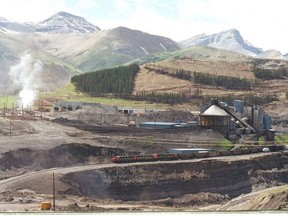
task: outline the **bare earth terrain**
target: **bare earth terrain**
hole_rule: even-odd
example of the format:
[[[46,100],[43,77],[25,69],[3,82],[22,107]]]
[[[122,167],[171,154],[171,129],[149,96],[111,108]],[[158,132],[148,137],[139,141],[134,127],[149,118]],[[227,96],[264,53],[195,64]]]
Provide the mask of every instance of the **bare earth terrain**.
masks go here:
[[[0,117],[0,212],[41,212],[40,206],[41,202],[52,202],[52,174],[55,173],[56,193],[56,212],[92,212],[183,211],[200,211],[287,210],[288,178],[288,155],[287,151],[188,160],[115,164],[111,162],[112,156],[119,155],[165,153],[172,148],[210,148],[216,150],[225,150],[222,135],[211,130],[205,130],[199,127],[157,130],[126,126],[132,121],[136,124],[147,121],[182,122],[195,121],[195,116],[189,111],[198,109],[193,100],[192,104],[179,105],[180,109],[158,112],[148,111],[144,114],[132,115],[122,114],[112,107],[102,105],[94,108],[88,107],[74,111],[44,113],[44,116],[30,119]],[[191,81],[187,81],[156,73],[152,68],[163,67],[208,73],[245,78],[256,81],[252,69],[251,60],[243,57],[227,58],[219,52],[212,55],[208,53],[206,57],[182,58],[150,64],[148,68],[143,65],[136,79],[135,92],[147,91],[158,92],[176,92],[201,90],[203,95],[219,96],[228,94],[243,95],[248,93],[259,95],[276,94],[280,101],[264,106],[265,111],[272,116],[274,129],[286,131],[288,125],[287,90],[288,79],[261,81],[257,80],[257,86],[248,91],[232,90],[203,85],[196,85]],[[269,62],[273,66],[275,62]]]
[[[200,89],[203,95],[210,95],[215,97],[218,96],[231,94],[236,95],[253,94],[258,95],[276,95],[281,100],[285,99],[287,90],[288,79],[286,78],[266,81],[260,80],[256,80],[253,71],[252,59],[237,56],[237,58],[233,58],[230,56],[217,56],[217,53],[209,55],[206,57],[182,58],[178,59],[161,61],[153,64],[143,65],[136,79],[134,92],[150,91],[153,92],[179,92],[188,91],[193,92],[197,89]],[[220,87],[196,84],[192,81],[183,80],[171,77],[161,74],[157,74],[154,69],[164,69],[173,73],[173,70],[177,70],[182,69],[191,72],[199,72],[222,76],[245,78],[254,83],[255,81],[255,86],[250,90],[233,90]],[[258,67],[273,69],[276,69],[280,67],[287,67],[287,61],[270,60],[259,64]],[[216,54],[216,58],[212,56]]]
[[[124,126],[131,120],[130,116],[103,107],[91,109],[45,114],[45,119],[29,120],[12,120],[1,118],[0,144],[1,148],[0,212],[40,212],[40,203],[45,202],[52,202],[52,173],[55,173],[56,189],[56,211],[61,212],[90,212],[165,211],[210,211],[258,209],[287,209],[287,204],[283,201],[288,189],[282,186],[281,193],[276,195],[278,200],[282,200],[279,204],[266,202],[266,204],[256,203],[251,207],[244,202],[252,196],[259,197],[263,200],[271,199],[271,193],[262,193],[261,189],[284,185],[287,173],[287,154],[263,153],[252,155],[247,155],[206,159],[126,164],[114,164],[110,162],[113,155],[118,155],[140,153],[160,153],[174,147],[203,147],[203,142],[208,147],[216,148],[216,143],[224,138],[215,132],[195,129],[172,130],[146,130]],[[171,111],[167,113],[158,113],[158,121],[181,119],[194,119],[191,113]],[[143,120],[150,121],[154,116],[149,114],[135,117],[138,122]],[[214,184],[219,184],[217,188],[213,188],[209,182],[209,178],[214,179]],[[142,195],[134,199],[133,191],[141,191]],[[126,191],[127,197],[123,199],[120,195],[122,190]],[[244,192],[249,194],[243,196],[243,202],[239,195]],[[260,180],[264,176],[269,176],[268,180]],[[248,165],[250,161],[259,161],[254,164]],[[224,180],[228,173],[231,178]],[[198,185],[195,189],[189,184]],[[205,188],[208,190],[200,190],[196,188]],[[258,168],[260,162],[264,166]],[[271,164],[266,161],[276,161]],[[279,170],[272,169],[278,166]],[[168,187],[170,191],[164,192]],[[126,190],[131,187],[131,192]],[[221,184],[226,181],[225,186]]]

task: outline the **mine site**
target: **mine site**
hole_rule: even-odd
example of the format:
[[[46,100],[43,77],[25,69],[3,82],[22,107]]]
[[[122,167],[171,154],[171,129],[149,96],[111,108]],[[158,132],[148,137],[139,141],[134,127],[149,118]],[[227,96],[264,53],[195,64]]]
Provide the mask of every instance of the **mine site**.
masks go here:
[[[287,78],[269,81],[253,78],[256,85],[246,79],[221,77],[216,80],[226,79],[222,86],[197,83],[197,77],[201,80],[211,79],[210,75],[188,71],[182,72],[189,80],[180,79],[172,66],[177,63],[164,61],[156,64],[134,64],[103,71],[111,76],[117,73],[137,73],[132,80],[134,84],[128,99],[120,100],[121,95],[105,94],[104,98],[95,91],[91,97],[83,88],[99,86],[106,80],[92,77],[81,83],[82,77],[87,74],[74,76],[66,87],[59,88],[38,94],[29,104],[21,94],[25,89],[21,90],[18,96],[5,96],[0,107],[0,141],[1,147],[0,168],[0,212],[72,212],[192,212],[278,211],[282,212],[287,210],[287,174],[288,153],[287,138]],[[241,63],[237,60],[223,62],[222,58],[215,60],[194,60],[183,58],[183,66],[193,61],[193,66],[208,67],[203,62],[207,61],[223,72],[238,68],[248,77],[255,76],[250,61]],[[25,54],[15,68],[24,71],[35,61],[30,54]],[[286,61],[262,60],[261,64],[272,64],[279,68]],[[245,85],[228,91],[234,95],[227,95],[227,81],[236,85]],[[147,88],[151,93],[138,93]],[[101,75],[102,71],[87,75]],[[141,101],[141,97],[146,97],[146,102]],[[95,103],[97,97],[103,100]],[[116,82],[119,89],[120,78]],[[192,73],[194,82],[190,81]],[[179,92],[171,94],[166,91]],[[94,80],[91,86],[89,80]],[[122,85],[128,85],[126,80]],[[268,94],[273,92],[273,97]]]
[[[288,155],[287,146],[276,137],[275,130],[271,130],[272,119],[260,108],[254,109],[244,106],[242,101],[235,100],[235,107],[226,106],[212,99],[209,105],[197,113],[178,110],[150,110],[111,106],[99,104],[59,101],[54,103],[49,112],[44,112],[5,108],[1,110],[1,149],[0,212],[93,212],[170,211],[206,211],[285,210],[287,206],[287,171]],[[224,143],[225,137],[235,142]],[[248,123],[252,113],[254,121]],[[250,137],[257,137],[259,141],[253,141]],[[260,137],[264,137],[264,141],[260,142]],[[263,132],[262,128],[268,128]]]
[[[227,3],[206,7],[213,1],[204,1],[201,9],[190,5],[190,1],[156,1],[146,2],[144,6],[152,6],[155,2],[162,12],[169,8],[169,17],[173,19],[171,23],[167,22],[158,15],[154,21],[150,16],[155,10],[143,10],[135,6],[144,1],[124,1],[150,26],[162,22],[156,29],[160,32],[165,26],[173,33],[177,32],[183,37],[179,42],[164,36],[167,32],[160,35],[147,31],[139,20],[133,20],[141,30],[121,26],[105,29],[89,22],[84,17],[68,13],[54,1],[42,1],[53,2],[53,12],[60,11],[41,20],[11,21],[14,5],[5,9],[5,4],[1,4],[2,11],[9,11],[7,18],[0,16],[0,213],[43,213],[47,214],[62,213],[146,213],[179,212],[198,213],[269,212],[286,213],[288,208],[288,56],[284,33],[274,32],[281,24],[280,11],[274,19],[268,11],[264,11],[265,17],[258,17],[259,7],[249,8],[245,16],[251,28],[237,30],[231,20],[229,29],[218,31],[218,24],[209,24],[209,32],[204,32],[203,22],[185,22],[186,18],[174,23],[175,7],[187,10],[187,20],[192,9],[199,10],[201,15],[194,20],[202,19],[202,9],[211,8],[228,9]],[[105,4],[103,10],[96,7],[92,14],[93,1],[64,1],[58,2],[74,2],[73,12],[80,10],[84,4],[92,11],[80,13],[92,19],[92,15],[116,14],[118,25],[125,12],[120,17],[117,13],[121,1],[97,1],[97,5]],[[234,13],[246,11],[247,4],[232,5],[233,11],[218,21],[223,23],[235,17]],[[273,43],[285,39],[279,47],[284,50],[265,50],[264,36]],[[27,10],[32,16],[39,6],[37,0]],[[184,35],[191,28],[195,34],[197,25],[202,27],[198,35]],[[249,42],[250,37],[259,43],[259,47]],[[259,25],[260,20],[267,18],[264,25]],[[260,31],[260,26],[266,29],[266,33]],[[41,8],[46,8],[46,4],[41,2]],[[39,14],[48,15],[39,9]],[[267,28],[271,22],[274,28]],[[212,20],[204,18],[205,23]],[[265,6],[272,11],[272,6]]]

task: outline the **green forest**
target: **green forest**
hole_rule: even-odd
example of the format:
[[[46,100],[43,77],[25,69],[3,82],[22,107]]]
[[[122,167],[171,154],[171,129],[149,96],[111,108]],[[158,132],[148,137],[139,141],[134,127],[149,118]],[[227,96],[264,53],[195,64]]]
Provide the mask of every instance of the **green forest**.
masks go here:
[[[121,66],[113,68],[105,69],[94,72],[87,73],[71,77],[71,81],[75,86],[76,90],[87,94],[93,96],[100,96],[108,94],[121,95],[131,95],[133,91],[134,87],[134,81],[136,76],[140,69],[138,64],[133,64],[126,66]]]
[[[193,75],[194,81],[195,83],[207,85],[220,87],[220,86],[225,88],[228,89],[235,89],[246,90],[250,90],[252,86],[252,82],[245,78],[232,77],[226,76],[222,76],[214,75],[206,73],[194,72],[194,77]]]
[[[253,70],[254,73],[256,78],[264,80],[281,79],[282,79],[286,76],[288,76],[288,70],[284,67],[277,69],[265,69],[257,67],[254,67]]]

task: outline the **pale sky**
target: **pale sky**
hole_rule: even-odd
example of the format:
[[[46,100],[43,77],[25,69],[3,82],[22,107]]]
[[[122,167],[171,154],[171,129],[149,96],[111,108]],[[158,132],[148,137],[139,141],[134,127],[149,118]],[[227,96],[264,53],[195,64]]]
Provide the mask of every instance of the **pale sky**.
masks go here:
[[[152,34],[164,36],[176,41],[183,40],[202,33],[210,34],[234,28],[238,29],[244,38],[257,47],[263,48],[265,50],[272,49],[276,49],[282,52],[282,54],[288,53],[288,28],[287,20],[288,0],[0,0],[0,17],[4,17],[10,20],[21,22],[37,22],[45,19],[60,11],[64,11],[84,18],[102,29],[108,29],[123,26]]]

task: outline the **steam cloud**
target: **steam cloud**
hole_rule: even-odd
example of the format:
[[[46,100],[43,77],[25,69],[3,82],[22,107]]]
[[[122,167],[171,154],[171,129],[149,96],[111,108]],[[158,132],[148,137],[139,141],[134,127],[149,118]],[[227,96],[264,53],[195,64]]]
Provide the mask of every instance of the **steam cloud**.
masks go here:
[[[33,105],[33,103],[37,97],[38,93],[38,91],[41,85],[41,81],[40,79],[42,71],[43,65],[43,64],[40,60],[34,59],[30,53],[26,51],[21,57],[20,63],[16,65],[10,67],[9,76],[15,85],[19,86],[21,90],[20,90],[19,94],[20,102],[19,106],[23,105],[25,108]]]

